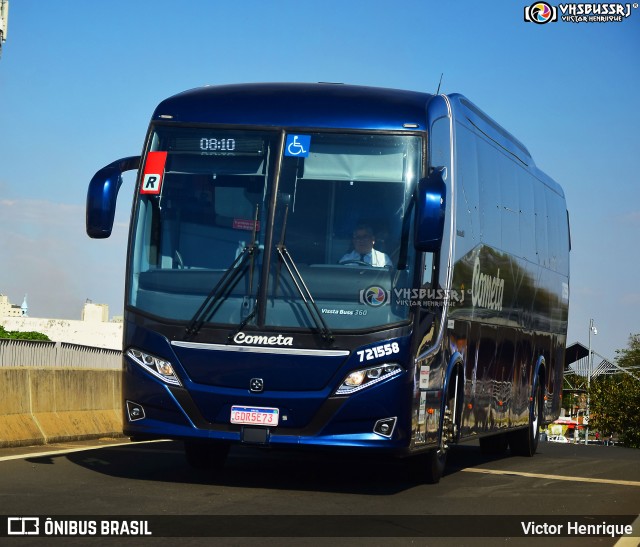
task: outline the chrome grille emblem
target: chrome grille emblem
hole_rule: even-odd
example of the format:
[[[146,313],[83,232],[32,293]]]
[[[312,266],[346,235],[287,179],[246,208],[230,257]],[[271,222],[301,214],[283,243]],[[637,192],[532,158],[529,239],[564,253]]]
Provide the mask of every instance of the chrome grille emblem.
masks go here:
[[[253,392],[262,392],[264,389],[264,383],[263,379],[259,378],[252,378],[250,382],[250,391]]]

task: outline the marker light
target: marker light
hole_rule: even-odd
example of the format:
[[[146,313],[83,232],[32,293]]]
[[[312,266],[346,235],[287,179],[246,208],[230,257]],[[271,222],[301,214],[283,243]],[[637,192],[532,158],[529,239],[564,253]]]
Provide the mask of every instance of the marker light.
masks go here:
[[[169,384],[181,386],[182,385],[177,376],[171,364],[167,361],[141,351],[131,347],[127,352],[126,355],[139,365],[143,367],[149,373]]]
[[[401,373],[403,369],[399,364],[386,364],[364,369],[360,369],[349,373],[334,394],[339,395],[344,395],[353,393],[376,384],[382,381]]]

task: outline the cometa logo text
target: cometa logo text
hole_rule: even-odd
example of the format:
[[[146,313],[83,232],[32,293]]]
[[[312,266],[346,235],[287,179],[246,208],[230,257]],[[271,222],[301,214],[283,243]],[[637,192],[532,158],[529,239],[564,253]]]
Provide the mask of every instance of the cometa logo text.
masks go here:
[[[496,276],[489,275],[481,272],[481,267],[479,257],[476,257],[474,264],[472,282],[472,302],[473,306],[501,311],[502,309],[504,290],[504,279],[500,279],[500,270],[498,269]]]
[[[293,345],[293,337],[286,337],[281,334],[271,336],[261,335],[248,335],[241,331],[234,336],[233,341],[239,344],[256,345],[268,345],[291,346]]]

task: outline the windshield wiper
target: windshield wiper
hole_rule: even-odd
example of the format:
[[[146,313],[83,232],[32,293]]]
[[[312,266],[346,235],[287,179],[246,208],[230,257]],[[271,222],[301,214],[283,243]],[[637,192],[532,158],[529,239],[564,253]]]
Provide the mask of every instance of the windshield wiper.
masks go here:
[[[334,340],[333,334],[326,323],[315,301],[294,261],[284,243],[288,213],[288,203],[285,209],[285,213],[280,241],[276,246],[279,255],[282,262],[288,271],[310,315],[324,340],[330,343]],[[274,294],[279,282],[279,269],[275,283]]]
[[[277,249],[281,259],[290,274],[295,285],[307,308],[310,315],[314,321],[321,334],[322,338],[328,342],[333,342],[334,336],[324,320],[319,308],[316,303],[303,278],[295,264],[289,252],[284,244],[278,244]]]
[[[237,278],[243,271],[248,260],[252,260],[249,275],[249,286],[248,295],[252,294],[255,259],[256,253],[259,249],[257,242],[257,233],[259,209],[259,205],[256,205],[256,210],[254,220],[252,242],[249,246],[245,246],[206,298],[191,320],[185,331],[185,339],[194,336],[200,329],[204,323],[210,319],[214,308],[220,296],[234,283]],[[253,310],[243,320],[238,330],[240,330],[255,316],[256,312],[257,304],[254,303]],[[243,310],[248,309],[250,296],[243,297]]]
[[[225,292],[244,270],[244,267],[251,256],[253,256],[257,249],[257,245],[253,244],[244,248],[236,258],[205,299],[200,307],[190,321],[185,331],[185,339],[194,336],[211,316],[214,308],[220,297]]]

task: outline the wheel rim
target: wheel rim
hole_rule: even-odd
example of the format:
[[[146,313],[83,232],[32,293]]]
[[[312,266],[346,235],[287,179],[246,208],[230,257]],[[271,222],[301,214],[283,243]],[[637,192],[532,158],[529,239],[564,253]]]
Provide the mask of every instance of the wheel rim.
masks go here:
[[[539,385],[536,389],[535,395],[533,403],[532,414],[532,433],[535,438],[536,433],[538,429],[539,417],[540,390]]]

